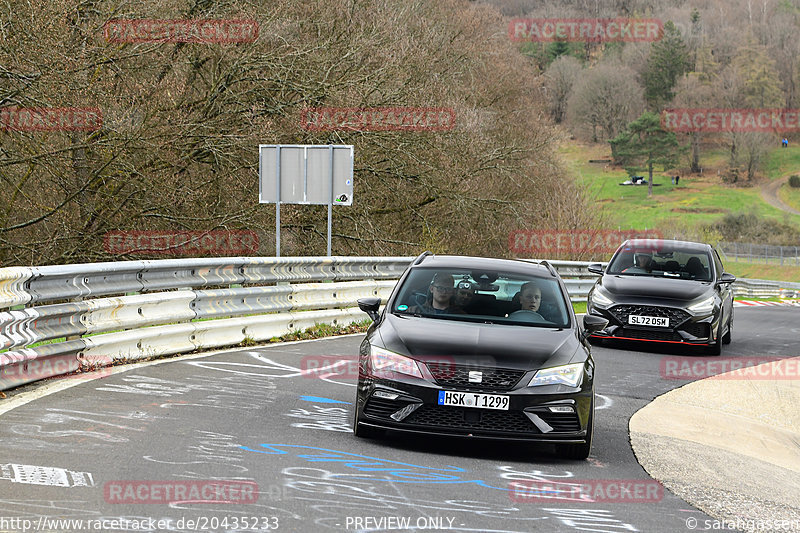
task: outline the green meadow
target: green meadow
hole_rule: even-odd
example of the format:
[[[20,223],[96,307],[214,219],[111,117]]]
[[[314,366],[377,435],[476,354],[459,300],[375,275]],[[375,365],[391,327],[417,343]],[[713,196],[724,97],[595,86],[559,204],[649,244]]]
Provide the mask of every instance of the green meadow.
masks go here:
[[[610,149],[607,144],[589,145],[570,141],[561,148],[560,153],[566,165],[594,200],[609,229],[654,229],[669,232],[674,229],[693,228],[712,223],[729,213],[751,213],[792,223],[800,227],[800,216],[787,214],[765,202],[761,197],[758,186],[739,187],[723,183],[716,170],[724,167],[726,150],[722,148],[706,153],[700,163],[706,167],[703,175],[686,175],[674,170],[668,174],[658,169],[654,173],[653,197],[648,197],[648,186],[624,186],[619,184],[629,179],[625,169],[605,163],[590,163],[589,160],[610,159]],[[800,174],[800,147],[784,149],[777,148],[769,153],[764,169],[768,178],[773,179],[793,172],[793,167]],[[678,185],[672,185],[670,175],[680,174],[681,178]],[[797,201],[800,196],[793,191],[792,201]]]

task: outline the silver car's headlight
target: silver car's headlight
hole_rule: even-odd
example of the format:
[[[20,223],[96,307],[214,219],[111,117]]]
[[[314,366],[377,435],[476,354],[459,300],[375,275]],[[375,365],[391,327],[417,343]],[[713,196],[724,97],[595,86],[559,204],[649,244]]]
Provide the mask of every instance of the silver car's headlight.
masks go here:
[[[688,307],[689,311],[696,314],[707,314],[713,312],[715,302],[715,298],[712,296],[698,303],[692,305]]]
[[[614,303],[612,300],[603,294],[599,288],[597,288],[593,291],[591,302],[592,306],[601,309],[605,309]]]
[[[538,370],[531,380],[528,386],[537,386],[561,384],[576,388],[579,384],[583,375],[584,363],[571,364]]]

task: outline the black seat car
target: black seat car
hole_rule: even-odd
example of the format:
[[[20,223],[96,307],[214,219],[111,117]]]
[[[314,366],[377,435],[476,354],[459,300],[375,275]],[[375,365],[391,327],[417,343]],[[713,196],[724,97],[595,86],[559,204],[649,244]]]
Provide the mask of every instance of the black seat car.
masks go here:
[[[622,244],[605,269],[599,264],[589,265],[589,271],[602,276],[588,294],[587,314],[608,319],[608,327],[591,335],[592,340],[626,340],[703,346],[709,354],[720,355],[722,344],[730,343],[733,324],[733,293],[731,285],[736,279],[733,275],[725,272],[717,252],[709,244],[669,240],[632,239]]]
[[[356,436],[377,436],[386,430],[482,439],[503,439],[556,444],[562,456],[582,459],[588,457],[592,439],[594,411],[594,365],[586,335],[605,326],[606,320],[590,316],[580,329],[564,284],[551,264],[522,261],[454,256],[436,256],[426,253],[416,258],[400,279],[381,313],[379,298],[359,299],[359,307],[374,320],[361,346],[354,426]],[[547,307],[546,315],[522,307],[516,295],[527,289],[537,289]],[[449,296],[457,285],[475,289],[468,304]]]

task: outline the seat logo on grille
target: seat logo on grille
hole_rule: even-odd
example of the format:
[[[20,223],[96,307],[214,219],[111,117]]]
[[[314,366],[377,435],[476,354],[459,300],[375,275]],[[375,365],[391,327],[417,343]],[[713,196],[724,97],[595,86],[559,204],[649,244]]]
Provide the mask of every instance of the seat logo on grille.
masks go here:
[[[469,371],[468,379],[470,383],[482,383],[482,372],[478,371]]]

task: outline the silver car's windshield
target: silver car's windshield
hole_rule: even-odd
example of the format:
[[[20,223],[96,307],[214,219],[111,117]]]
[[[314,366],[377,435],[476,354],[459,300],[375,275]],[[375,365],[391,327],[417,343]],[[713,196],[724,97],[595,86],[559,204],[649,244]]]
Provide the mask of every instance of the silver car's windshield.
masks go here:
[[[626,246],[618,251],[610,263],[606,273],[614,275],[660,277],[706,281],[712,281],[711,259],[707,252],[689,248],[657,246],[644,245],[646,246]]]

